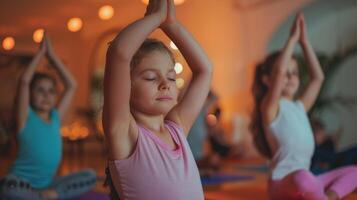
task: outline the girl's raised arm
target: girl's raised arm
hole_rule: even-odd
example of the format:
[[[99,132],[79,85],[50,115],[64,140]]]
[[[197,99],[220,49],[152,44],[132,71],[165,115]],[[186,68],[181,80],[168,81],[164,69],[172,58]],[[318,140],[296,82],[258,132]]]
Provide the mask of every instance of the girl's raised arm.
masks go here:
[[[298,41],[300,37],[300,27],[299,25],[302,18],[302,14],[298,14],[296,18],[292,27],[290,36],[287,41],[278,58],[276,62],[272,71],[270,83],[271,84],[267,93],[262,103],[262,110],[265,114],[264,113],[263,119],[268,124],[274,120],[277,114],[279,106],[279,101],[281,97],[284,86],[284,79],[286,75],[288,68],[290,60],[291,61],[295,46]]]
[[[105,71],[104,82],[104,94],[103,117],[103,125],[110,147],[112,148],[110,154],[111,157],[117,159],[123,158],[129,155],[132,148],[136,141],[136,137],[130,137],[129,132],[132,133],[137,134],[137,127],[130,112],[130,93],[131,89],[130,68],[130,63],[134,55],[149,34],[161,25],[166,16],[167,8],[166,0],[150,0],[145,17],[134,22],[122,30],[111,43],[107,51]]]
[[[304,18],[303,17],[299,24],[301,31],[300,40],[300,44],[303,50],[304,56],[307,61],[309,74],[310,79],[301,96],[300,99],[304,105],[306,111],[309,111],[312,106],[314,103],[319,93],[324,80],[324,75],[319,62],[315,53],[308,39],[306,28],[306,26]]]
[[[56,70],[59,74],[64,83],[65,89],[65,90],[58,104],[58,110],[61,120],[68,109],[76,90],[77,84],[74,78],[70,72],[66,69],[66,67],[61,61],[55,53],[52,47],[52,45],[49,39],[45,33],[44,37],[44,41],[47,48],[47,54],[46,54],[48,59],[53,65]]]
[[[185,133],[188,134],[189,130],[197,117],[207,97],[210,87],[213,68],[211,63],[204,51],[193,37],[177,20],[175,14],[174,0],[167,0],[168,8],[166,21],[161,26],[162,29],[178,47],[189,65],[192,72],[192,79],[184,96],[175,108],[168,114],[167,118],[179,122],[185,130]]]
[[[16,132],[18,132],[23,128],[24,128],[28,114],[28,110],[30,102],[30,83],[36,70],[36,68],[39,64],[40,61],[44,56],[46,52],[46,46],[42,40],[42,42],[40,48],[20,78],[20,80],[17,91],[15,102],[15,112],[14,119],[16,123]]]

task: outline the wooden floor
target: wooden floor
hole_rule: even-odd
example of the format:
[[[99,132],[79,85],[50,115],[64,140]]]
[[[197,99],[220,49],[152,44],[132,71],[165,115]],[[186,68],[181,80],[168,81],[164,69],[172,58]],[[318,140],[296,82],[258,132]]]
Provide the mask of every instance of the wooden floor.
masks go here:
[[[254,160],[228,161],[224,163],[220,173],[236,175],[251,176],[252,178],[248,180],[238,181],[214,185],[204,186],[205,199],[210,200],[268,200],[266,182],[267,175],[261,167],[264,166],[264,160],[254,159]],[[107,194],[108,192],[107,188],[103,187],[104,179],[105,175],[104,171],[106,164],[106,159],[105,152],[97,148],[93,148],[94,150],[90,150],[78,151],[78,149],[69,149],[66,147],[61,166],[59,171],[59,175],[63,175],[83,169],[88,168],[92,168],[97,171],[98,181],[95,190],[97,192]],[[13,159],[14,155],[1,156],[0,167],[0,177],[4,175]],[[355,193],[346,198],[348,200],[357,200],[357,193]]]

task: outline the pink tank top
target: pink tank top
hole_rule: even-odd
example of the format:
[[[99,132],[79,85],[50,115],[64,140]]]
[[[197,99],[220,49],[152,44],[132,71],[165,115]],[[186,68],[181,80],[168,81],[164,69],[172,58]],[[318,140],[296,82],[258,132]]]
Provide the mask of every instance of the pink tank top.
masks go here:
[[[143,127],[138,126],[139,131],[137,144],[133,153],[128,159],[109,161],[109,167],[115,187],[121,199],[126,200],[204,200],[203,191],[197,167],[182,128],[172,121],[165,121],[165,125],[174,140],[176,144],[177,148],[173,150],[157,136],[149,130]]]

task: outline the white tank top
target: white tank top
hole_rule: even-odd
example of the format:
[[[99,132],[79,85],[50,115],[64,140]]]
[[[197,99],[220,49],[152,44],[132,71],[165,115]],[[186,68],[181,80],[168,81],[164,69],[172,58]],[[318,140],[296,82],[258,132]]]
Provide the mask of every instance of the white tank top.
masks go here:
[[[294,171],[302,169],[309,170],[311,160],[314,150],[314,142],[313,133],[304,107],[301,101],[292,101],[282,98],[279,103],[279,109],[277,117],[269,126],[270,133],[267,133],[273,135],[277,143],[277,150],[276,150],[270,165],[271,172],[271,178],[274,180],[278,180],[283,178],[287,175]]]

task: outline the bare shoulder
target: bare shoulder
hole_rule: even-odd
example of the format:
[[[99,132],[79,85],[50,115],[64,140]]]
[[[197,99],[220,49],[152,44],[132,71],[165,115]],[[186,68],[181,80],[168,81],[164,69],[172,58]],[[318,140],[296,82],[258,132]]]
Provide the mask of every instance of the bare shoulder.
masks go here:
[[[134,150],[136,146],[139,134],[139,128],[135,120],[131,116],[131,119],[126,123],[120,124],[116,130],[106,133],[106,138],[108,146],[109,144],[110,158],[112,160],[120,160],[128,158],[132,153]]]
[[[272,123],[276,118],[278,114],[279,110],[279,102],[272,102],[268,100],[270,99],[265,97],[262,102],[260,106],[261,113],[263,122],[265,125],[268,125]]]
[[[180,119],[180,115],[179,115],[177,107],[174,108],[169,112],[165,118],[165,120],[168,120],[173,122],[181,127],[182,127],[183,130],[185,135],[187,136],[189,131],[191,127],[186,127],[182,124],[182,120]]]

